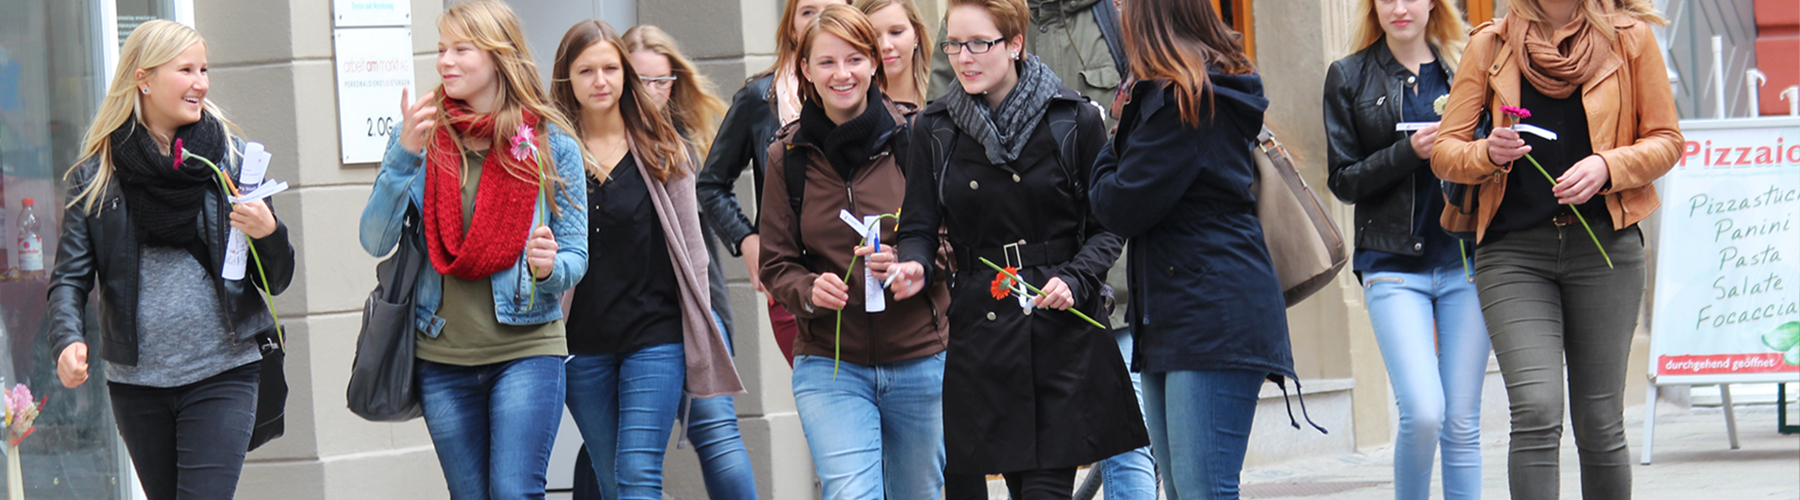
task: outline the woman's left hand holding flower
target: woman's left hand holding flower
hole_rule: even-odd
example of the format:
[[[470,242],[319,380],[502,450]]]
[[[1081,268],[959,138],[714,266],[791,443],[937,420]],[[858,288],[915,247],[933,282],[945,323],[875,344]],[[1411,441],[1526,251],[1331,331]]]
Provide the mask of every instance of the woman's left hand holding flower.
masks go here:
[[[1576,163],[1568,169],[1556,180],[1557,184],[1553,189],[1553,193],[1558,199],[1558,203],[1574,205],[1579,205],[1587,202],[1605,186],[1610,179],[1610,173],[1602,156],[1590,155]]]
[[[534,229],[527,244],[527,262],[531,267],[534,277],[539,280],[547,279],[554,269],[555,257],[559,247],[549,226],[539,226]]]
[[[1071,288],[1059,277],[1052,277],[1041,289],[1042,293],[1032,299],[1033,305],[1037,307],[1061,310],[1066,310],[1074,305]]]
[[[275,218],[265,201],[259,199],[245,203],[236,204],[230,216],[231,226],[253,239],[260,239],[268,236],[274,232],[276,228]]]

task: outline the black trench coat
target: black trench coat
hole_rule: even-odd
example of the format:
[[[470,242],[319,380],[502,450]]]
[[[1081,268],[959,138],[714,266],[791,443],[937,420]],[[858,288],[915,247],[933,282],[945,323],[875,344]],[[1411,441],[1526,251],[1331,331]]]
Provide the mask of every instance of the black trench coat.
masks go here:
[[[943,408],[948,473],[985,474],[1086,465],[1148,444],[1147,432],[1123,360],[1111,333],[1064,311],[1038,310],[1026,313],[1014,298],[995,299],[988,288],[997,273],[983,264],[960,261],[950,277],[951,301],[948,311],[950,338],[944,377]],[[951,146],[940,199],[931,142],[933,124],[951,120],[941,101],[922,112],[915,122],[907,164],[907,195],[902,214],[899,249],[901,259],[918,262],[931,270],[941,223],[959,259],[976,252],[1018,242],[1068,241],[1074,258],[1020,269],[1021,277],[1040,288],[1054,275],[1071,286],[1077,309],[1106,324],[1103,289],[1107,271],[1119,255],[1124,239],[1108,232],[1092,217],[1080,192],[1107,137],[1100,111],[1066,87],[1050,106],[1076,106],[1078,153],[1068,169],[1059,162],[1059,147],[1046,120],[1037,127],[1019,159],[1004,165],[992,165],[973,136],[959,132]]]

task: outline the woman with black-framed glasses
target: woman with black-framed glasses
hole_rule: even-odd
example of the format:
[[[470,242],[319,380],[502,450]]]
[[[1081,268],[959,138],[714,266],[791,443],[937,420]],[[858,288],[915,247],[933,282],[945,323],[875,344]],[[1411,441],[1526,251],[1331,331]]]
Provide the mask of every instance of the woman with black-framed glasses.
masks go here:
[[[950,337],[943,387],[947,498],[987,498],[982,474],[1002,473],[1014,500],[1067,499],[1072,495],[1075,469],[1150,443],[1122,357],[1110,331],[1074,315],[1070,308],[1104,321],[1107,272],[1119,255],[1123,241],[1105,229],[1089,211],[1084,187],[1107,135],[1100,108],[1067,87],[1042,62],[1022,50],[1029,15],[1024,0],[953,0],[949,6],[945,50],[958,77],[950,90],[916,117],[907,160],[907,196],[901,216],[898,251],[871,255],[868,266],[883,280],[892,272],[895,299],[905,299],[940,279],[951,284]],[[1024,301],[994,283],[997,273],[979,259],[1017,268],[1018,276],[1043,290]],[[940,226],[954,249],[954,273],[931,273],[940,243]]]

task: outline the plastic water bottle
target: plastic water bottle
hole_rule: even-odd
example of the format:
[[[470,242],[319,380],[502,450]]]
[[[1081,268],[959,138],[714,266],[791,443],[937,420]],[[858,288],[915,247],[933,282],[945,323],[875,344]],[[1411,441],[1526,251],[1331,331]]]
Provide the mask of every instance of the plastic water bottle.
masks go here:
[[[44,266],[41,239],[38,233],[40,225],[34,211],[34,198],[25,198],[22,203],[23,207],[20,217],[18,254],[19,254],[19,268],[27,279],[34,279],[41,278],[44,273]]]

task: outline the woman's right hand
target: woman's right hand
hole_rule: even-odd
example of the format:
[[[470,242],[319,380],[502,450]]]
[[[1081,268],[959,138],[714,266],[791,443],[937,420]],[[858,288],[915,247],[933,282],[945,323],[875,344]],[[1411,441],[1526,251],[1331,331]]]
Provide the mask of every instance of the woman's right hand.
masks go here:
[[[1435,141],[1438,135],[1439,127],[1439,123],[1435,122],[1414,132],[1409,138],[1416,155],[1421,159],[1428,160],[1430,159]]]
[[[64,348],[58,357],[56,371],[64,387],[73,389],[80,386],[88,379],[87,346],[84,342],[76,342]]]
[[[434,101],[434,92],[429,92],[421,97],[418,101],[408,102],[409,89],[402,89],[401,101],[403,122],[399,130],[399,141],[404,149],[415,154],[421,153],[425,136],[436,125],[433,117],[437,111],[437,107],[429,105]]]
[[[842,309],[847,303],[849,287],[841,278],[833,273],[822,273],[816,278],[812,288],[811,297],[812,303],[815,307],[834,310]]]
[[[1531,148],[1515,131],[1509,127],[1494,129],[1487,139],[1488,155],[1490,162],[1495,165],[1505,165],[1517,160],[1530,152]]]

